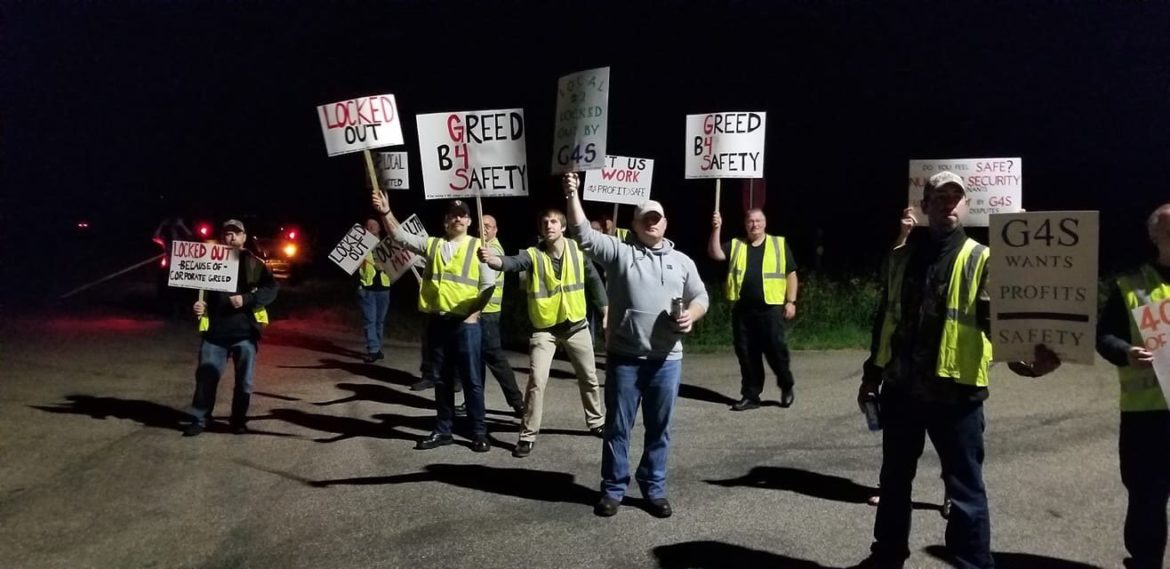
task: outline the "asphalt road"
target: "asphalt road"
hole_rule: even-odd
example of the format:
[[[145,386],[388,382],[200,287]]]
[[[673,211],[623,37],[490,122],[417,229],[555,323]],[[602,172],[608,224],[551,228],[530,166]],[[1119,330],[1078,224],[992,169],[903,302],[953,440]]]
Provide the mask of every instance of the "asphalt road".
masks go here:
[[[7,319],[0,330],[0,567],[404,567],[661,567],[848,567],[865,557],[875,510],[865,504],[880,468],[879,437],[868,432],[854,402],[861,352],[805,352],[793,354],[798,400],[791,410],[772,406],[741,414],[727,410],[738,389],[738,370],[732,354],[688,355],[672,432],[669,489],[676,515],[660,521],[639,508],[636,486],[618,516],[606,520],[591,515],[599,480],[600,442],[587,435],[575,386],[563,361],[546,394],[544,430],[528,459],[510,457],[517,429],[493,380],[487,382],[495,449],[482,455],[458,445],[429,451],[411,450],[433,423],[431,393],[408,391],[418,366],[417,346],[395,345],[379,365],[360,364],[358,334],[309,321],[277,321],[261,348],[249,436],[215,432],[183,439],[179,426],[191,395],[198,340],[190,324],[95,315]],[[1123,554],[1120,530],[1125,503],[1117,466],[1116,379],[1103,363],[1095,367],[1068,365],[1047,379],[1019,379],[1001,366],[993,369],[988,415],[986,477],[992,504],[993,545],[1002,567],[1119,567]],[[911,567],[947,567],[937,556],[945,525],[936,509],[942,494],[936,458],[928,444],[918,472]],[[231,378],[221,385],[217,416],[228,412]],[[511,354],[522,383],[528,358]],[[772,384],[764,397],[779,397]]]

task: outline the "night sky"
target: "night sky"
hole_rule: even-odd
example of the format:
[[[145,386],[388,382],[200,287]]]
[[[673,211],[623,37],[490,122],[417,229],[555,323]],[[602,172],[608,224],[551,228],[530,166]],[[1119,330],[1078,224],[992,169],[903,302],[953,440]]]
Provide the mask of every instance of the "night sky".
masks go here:
[[[531,197],[487,200],[484,209],[500,218],[502,239],[509,250],[528,244],[538,208],[563,204],[555,178],[548,176],[557,78],[569,72],[611,66],[609,153],[655,159],[654,196],[664,203],[671,224],[667,234],[694,257],[702,257],[713,200],[713,182],[683,180],[684,114],[735,110],[768,111],[767,206],[770,230],[788,235],[801,265],[811,264],[818,229],[823,230],[826,269],[855,274],[870,272],[893,236],[906,193],[908,158],[1023,157],[1024,204],[1029,210],[1100,209],[1103,271],[1137,261],[1150,252],[1144,240],[1144,215],[1170,197],[1170,9],[1162,2],[994,2],[975,5],[904,2],[768,2],[750,2],[132,2],[5,2],[0,9],[3,91],[0,233],[6,267],[27,266],[34,257],[24,244],[33,232],[50,252],[82,238],[72,225],[84,218],[108,238],[139,251],[163,214],[181,214],[191,221],[246,215],[302,224],[326,248],[367,210],[361,154],[327,158],[315,106],[362,95],[395,93],[401,111],[414,191],[393,196],[400,217],[416,210],[435,232],[443,206],[424,202],[413,115],[430,112],[524,107]],[[723,211],[734,230],[741,211],[735,183],[725,185]]]

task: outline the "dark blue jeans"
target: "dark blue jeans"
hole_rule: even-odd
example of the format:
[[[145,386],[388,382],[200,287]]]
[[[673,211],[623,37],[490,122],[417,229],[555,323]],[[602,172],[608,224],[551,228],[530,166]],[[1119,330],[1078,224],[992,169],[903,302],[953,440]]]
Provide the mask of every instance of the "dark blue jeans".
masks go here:
[[[1167,504],[1170,499],[1170,411],[1121,412],[1119,447],[1121,477],[1128,493],[1128,503],[1124,529],[1125,546],[1130,556],[1125,562],[1125,567],[1132,569],[1159,569],[1164,567],[1163,560],[1167,539]]]
[[[604,390],[606,412],[603,440],[601,478],[601,491],[605,497],[621,501],[630,482],[629,465],[629,443],[639,404],[642,408],[645,431],[642,457],[635,476],[644,497],[651,500],[666,497],[666,473],[669,450],[669,423],[679,388],[681,373],[681,360],[646,360],[623,357],[611,354],[607,356],[606,379]]]
[[[994,568],[990,547],[990,523],[987,497],[982,475],[984,452],[983,430],[985,425],[982,402],[943,403],[914,401],[906,395],[882,393],[881,418],[883,429],[883,458],[880,478],[879,503],[875,521],[873,552],[886,559],[906,559],[909,555],[908,542],[911,520],[911,493],[917,465],[925,444],[925,438],[928,434],[939,457],[945,488],[953,503],[945,534],[946,547],[959,568]]]
[[[253,389],[254,367],[257,349],[256,341],[250,339],[224,344],[203,339],[200,348],[199,362],[196,372],[196,385],[192,405],[191,414],[196,424],[205,425],[213,410],[215,404],[218,384],[226,368],[228,357],[233,358],[235,365],[235,386],[232,403],[231,420],[232,424],[241,424],[246,421],[251,395]]]
[[[434,376],[437,420],[434,432],[441,435],[451,435],[454,415],[454,382],[461,380],[469,419],[472,424],[472,435],[486,435],[485,411],[481,355],[482,345],[481,327],[478,322],[468,323],[455,319],[433,315],[428,318],[426,345],[430,352],[430,360],[433,370],[440,370]]]
[[[382,351],[385,318],[388,310],[390,294],[388,290],[370,290],[359,286],[358,293],[359,305],[362,311],[364,336],[365,336],[367,353],[374,354]]]

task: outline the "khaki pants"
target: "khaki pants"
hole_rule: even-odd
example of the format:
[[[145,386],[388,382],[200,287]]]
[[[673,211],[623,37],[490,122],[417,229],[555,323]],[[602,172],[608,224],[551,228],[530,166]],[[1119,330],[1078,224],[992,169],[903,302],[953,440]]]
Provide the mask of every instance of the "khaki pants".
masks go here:
[[[565,348],[576,375],[587,427],[592,428],[603,426],[604,418],[601,407],[601,396],[596,370],[592,339],[588,327],[585,326],[563,338],[546,331],[535,331],[530,339],[530,373],[525,392],[525,410],[521,425],[519,438],[523,441],[534,441],[542,420],[544,390],[548,381],[551,364],[558,344]]]

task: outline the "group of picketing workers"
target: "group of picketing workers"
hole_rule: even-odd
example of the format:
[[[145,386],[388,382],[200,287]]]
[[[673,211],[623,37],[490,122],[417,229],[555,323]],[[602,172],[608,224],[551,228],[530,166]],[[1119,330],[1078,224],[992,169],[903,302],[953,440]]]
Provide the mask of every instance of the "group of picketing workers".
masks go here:
[[[639,405],[645,428],[643,453],[634,476],[653,516],[671,516],[666,486],[671,420],[682,372],[682,339],[708,310],[708,294],[692,260],[666,239],[667,215],[660,203],[648,200],[636,208],[630,230],[624,234],[610,223],[592,225],[582,208],[575,174],[562,177],[565,210],[546,209],[537,216],[541,242],[517,255],[504,256],[494,219],[485,215],[480,238],[468,234],[472,224],[469,206],[456,199],[447,210],[441,237],[418,237],[401,228],[386,195],[375,191],[370,198],[377,217],[366,221],[371,232],[385,228],[396,242],[424,258],[417,308],[428,316],[422,341],[436,405],[436,426],[415,448],[425,450],[452,445],[457,383],[461,384],[474,452],[491,450],[484,418],[484,366],[491,366],[522,426],[513,456],[528,457],[540,432],[543,397],[555,348],[564,348],[576,373],[587,430],[602,440],[600,497],[593,510],[599,517],[616,515],[630,481],[629,444]],[[959,221],[968,207],[964,180],[948,171],[928,179],[921,204],[928,226],[918,239],[906,239],[914,223],[908,208],[903,214],[901,235],[889,254],[882,275],[883,290],[858,394],[858,404],[877,402],[883,434],[880,485],[871,553],[861,566],[901,567],[909,555],[912,483],[927,435],[936,449],[950,506],[945,537],[946,550],[958,567],[993,567],[987,494],[982,475],[984,412],[991,355],[989,298],[985,291],[989,248],[968,237]],[[1131,309],[1170,297],[1170,203],[1155,209],[1146,222],[1157,258],[1118,278],[1111,288],[1098,331],[1098,353],[1117,367],[1120,381],[1120,469],[1129,498],[1124,533],[1130,568],[1163,568],[1170,489],[1170,413]],[[731,407],[737,412],[758,409],[764,382],[764,359],[776,374],[783,408],[796,400],[784,330],[798,308],[796,264],[784,237],[768,233],[764,212],[751,208],[744,217],[745,237],[722,242],[720,214],[713,215],[707,255],[729,263],[724,294],[731,303],[734,343],[741,374],[741,399]],[[229,356],[235,361],[236,379],[230,429],[245,433],[257,343],[277,286],[263,264],[244,251],[237,293],[213,293],[193,306],[203,335],[188,437],[202,433],[209,422],[217,384]],[[527,311],[533,330],[530,342],[531,373],[522,395],[499,349],[499,313],[504,272],[526,272]],[[369,362],[379,359],[389,282],[372,262],[358,269]],[[1009,363],[1012,372],[1032,378],[1058,369],[1060,359],[1045,346],[1036,346],[1034,361]],[[606,356],[604,387],[599,387],[588,317],[591,305],[600,317]],[[223,225],[223,242],[239,249],[247,238],[243,224],[232,219]],[[593,262],[605,273],[604,291]]]

